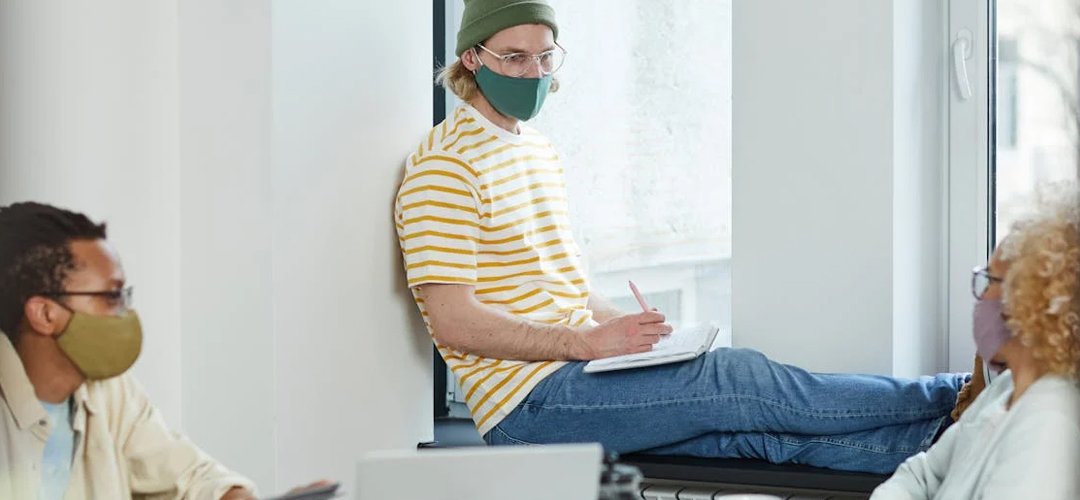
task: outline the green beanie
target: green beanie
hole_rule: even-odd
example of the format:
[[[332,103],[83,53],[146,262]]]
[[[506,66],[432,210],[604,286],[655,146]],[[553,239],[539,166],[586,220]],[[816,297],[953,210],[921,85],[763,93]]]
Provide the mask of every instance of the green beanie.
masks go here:
[[[466,50],[479,44],[501,30],[523,24],[544,24],[550,27],[557,41],[558,31],[553,8],[544,0],[465,0],[465,8],[457,40],[456,54],[460,57]]]

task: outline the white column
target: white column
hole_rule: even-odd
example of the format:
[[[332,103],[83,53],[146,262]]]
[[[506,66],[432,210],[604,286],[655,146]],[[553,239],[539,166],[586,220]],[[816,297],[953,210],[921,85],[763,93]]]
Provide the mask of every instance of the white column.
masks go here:
[[[410,448],[431,437],[432,405],[431,344],[407,291],[392,218],[392,207],[405,158],[432,125],[432,12],[429,2],[358,2],[343,0],[304,2],[280,0],[273,2],[274,160],[274,304],[277,339],[278,484],[288,484],[330,475],[352,483],[357,457],[367,449]]]
[[[891,369],[892,132],[891,121],[891,2],[766,0],[735,2],[733,16],[733,332],[735,345],[758,348],[776,359],[816,370],[885,372]]]
[[[750,0],[734,2],[733,55],[733,332],[735,345],[756,348],[779,360],[819,371],[912,375],[944,369],[944,195],[945,171],[943,42],[944,14],[939,1],[869,2],[858,0]]]
[[[949,351],[946,334],[948,322],[947,286],[950,271],[947,260],[948,168],[947,98],[949,89],[946,30],[948,4],[937,0],[894,1],[893,100],[893,256],[892,260],[893,294],[893,374],[908,377],[948,370]]]
[[[252,478],[267,493],[273,493],[278,474],[275,468],[278,430],[275,418],[275,321],[272,300],[272,277],[271,106],[271,15],[269,3],[262,0],[185,0],[177,2],[178,16],[180,110],[178,131],[182,164],[180,208],[183,243],[181,296],[183,305],[182,367],[184,431],[216,459]]]

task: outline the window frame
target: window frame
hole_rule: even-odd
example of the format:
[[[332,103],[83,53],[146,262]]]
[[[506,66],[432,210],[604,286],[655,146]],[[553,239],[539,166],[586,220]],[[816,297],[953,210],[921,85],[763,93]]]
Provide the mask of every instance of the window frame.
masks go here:
[[[949,81],[948,116],[948,169],[947,260],[948,368],[952,371],[966,371],[971,369],[974,349],[971,339],[973,299],[970,292],[970,269],[985,262],[991,253],[994,240],[995,195],[994,190],[995,105],[994,86],[996,59],[996,0],[949,0],[948,44],[946,48]],[[970,35],[972,55],[964,60],[972,92],[970,99],[962,99],[957,69],[954,64],[953,53],[959,38],[966,33]]]
[[[448,368],[437,348],[433,346],[433,418],[449,417],[450,413],[448,389]],[[433,74],[445,64],[447,52],[447,32],[446,23],[447,15],[447,0],[433,0]],[[447,117],[447,92],[444,87],[433,84],[433,119],[432,126],[438,125]]]

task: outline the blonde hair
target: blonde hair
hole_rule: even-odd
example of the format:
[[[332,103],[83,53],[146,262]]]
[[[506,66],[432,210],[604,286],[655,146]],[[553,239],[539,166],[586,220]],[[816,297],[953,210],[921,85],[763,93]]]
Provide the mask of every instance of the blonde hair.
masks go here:
[[[1008,317],[1007,323],[1014,337],[1031,350],[1034,358],[1050,373],[1066,376],[1076,381],[1080,369],[1080,199],[1076,185],[1070,183],[1045,186],[1039,190],[1038,212],[1016,222],[1003,244],[1001,259],[1010,263],[1004,281],[1005,311]]]
[[[480,92],[473,73],[467,69],[460,59],[450,65],[442,68],[437,71],[435,79],[436,84],[441,85],[456,95],[462,101],[469,102]]]
[[[469,102],[478,95],[482,94],[476,82],[474,74],[459,59],[448,66],[439,69],[436,73],[435,80],[436,84],[443,86],[453,93],[460,99],[465,102]],[[553,78],[549,92],[554,93],[558,91],[559,87],[559,82],[557,78]]]

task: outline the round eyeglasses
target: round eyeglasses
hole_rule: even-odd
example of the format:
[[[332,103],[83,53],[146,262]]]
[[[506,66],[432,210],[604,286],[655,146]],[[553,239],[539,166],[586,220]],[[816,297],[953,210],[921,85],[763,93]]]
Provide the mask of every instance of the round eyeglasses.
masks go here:
[[[972,275],[971,288],[973,296],[978,300],[982,299],[990,285],[995,282],[999,283],[1003,282],[1003,279],[992,275],[987,267],[983,266],[979,266],[972,270]]]

